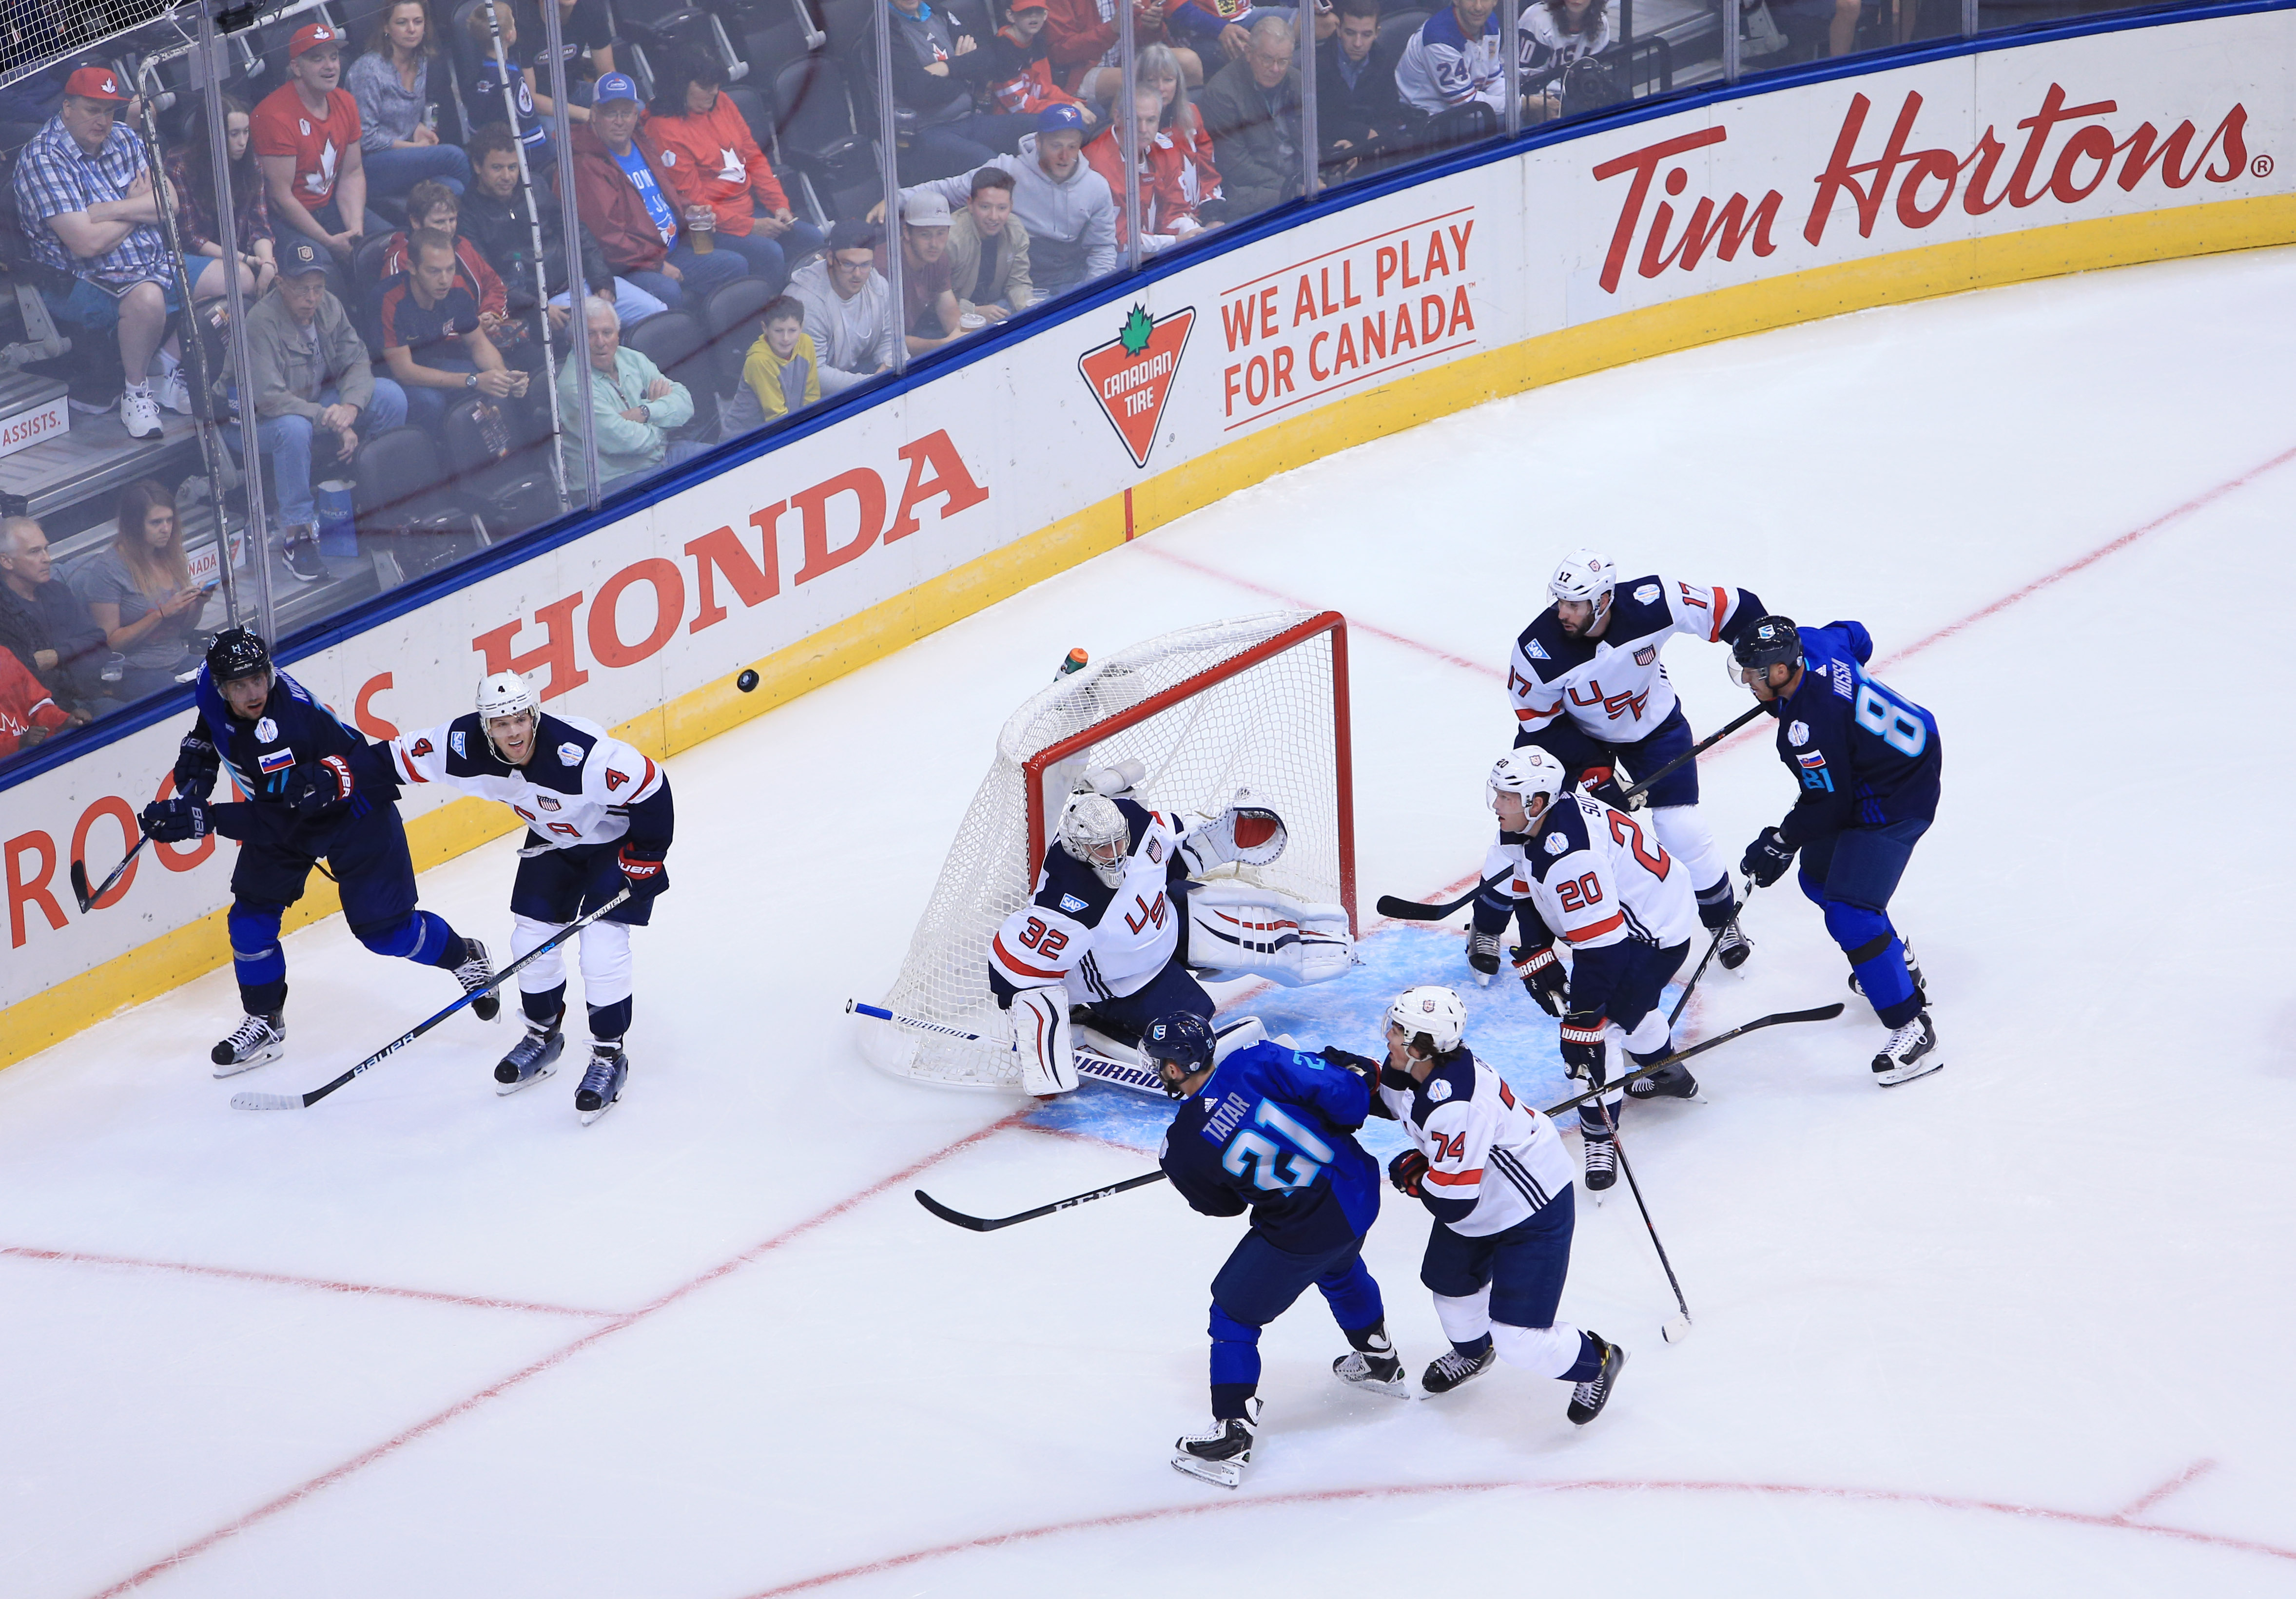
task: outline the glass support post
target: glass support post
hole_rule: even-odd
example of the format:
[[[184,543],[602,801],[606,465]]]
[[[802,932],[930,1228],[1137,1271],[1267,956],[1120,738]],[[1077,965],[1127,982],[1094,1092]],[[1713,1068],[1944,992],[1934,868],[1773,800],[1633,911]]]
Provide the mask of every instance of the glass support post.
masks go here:
[[[565,251],[570,315],[568,358],[584,376],[575,424],[580,440],[581,481],[570,485],[560,472],[562,504],[578,492],[586,509],[594,509],[602,496],[595,442],[594,406],[589,402],[588,292],[580,249],[581,224],[572,183],[573,164],[562,22],[556,4],[540,5],[547,60],[548,88],[553,103],[552,126],[559,153],[555,166],[566,189],[561,207],[562,246]],[[560,410],[557,362],[548,324],[549,295],[538,193],[532,185],[521,144],[520,148],[521,175],[529,210],[545,365],[554,434],[553,454],[562,463],[567,421]],[[505,103],[512,98],[505,88]],[[600,286],[611,297],[610,286]]]
[[[1520,0],[1501,0],[1501,50],[1506,96],[1506,110],[1504,120],[1505,131],[1511,137],[1521,129],[1523,97],[1521,76],[1521,53],[1519,42]]]
[[[1742,0],[1716,0],[1721,28],[1721,52],[1723,80],[1729,85],[1739,81],[1742,69],[1741,52]]]
[[[1125,237],[1120,241],[1126,272],[1137,273],[1142,262],[1142,238],[1145,229],[1139,171],[1142,152],[1132,107],[1137,80],[1136,21],[1132,0],[1114,0],[1119,27],[1118,48],[1120,85],[1118,94],[1110,98],[1109,110],[1119,133],[1119,146],[1126,174],[1122,197]]]
[[[1320,192],[1320,144],[1317,111],[1317,69],[1316,29],[1316,0],[1301,0],[1295,11],[1295,59],[1300,65],[1302,100],[1300,119],[1303,168],[1302,195],[1312,203]]]
[[[907,337],[901,224],[901,195],[898,177],[896,111],[892,85],[892,26],[890,0],[873,0],[878,13],[875,20],[875,62],[882,173],[884,186],[885,249],[890,311],[897,325],[893,343],[895,373],[905,372],[907,360]]]

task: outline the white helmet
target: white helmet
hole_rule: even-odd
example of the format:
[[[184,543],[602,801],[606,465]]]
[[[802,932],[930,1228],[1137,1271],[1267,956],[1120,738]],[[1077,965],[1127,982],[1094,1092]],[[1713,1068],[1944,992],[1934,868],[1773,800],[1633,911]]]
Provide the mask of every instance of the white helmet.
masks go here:
[[[1131,842],[1128,824],[1114,801],[1095,791],[1072,795],[1062,808],[1059,826],[1060,845],[1074,859],[1089,866],[1104,885],[1112,888],[1121,882]]]
[[[526,713],[538,719],[538,697],[524,677],[513,670],[488,675],[480,684],[475,698],[475,707],[490,745],[493,742],[492,725],[495,720]]]
[[[1554,570],[1548,584],[1548,592],[1553,600],[1588,603],[1592,608],[1590,626],[1598,624],[1607,611],[1616,579],[1615,569],[1606,557],[1593,550],[1583,547],[1568,554]]]
[[[1503,791],[1519,795],[1529,813],[1530,797],[1543,794],[1550,803],[1562,790],[1567,780],[1563,767],[1551,753],[1535,744],[1511,750],[1496,762],[1487,780],[1487,807],[1496,811],[1498,794]]]
[[[1437,986],[1417,986],[1406,989],[1390,1006],[1386,1021],[1402,1029],[1408,1040],[1415,1043],[1421,1035],[1426,1035],[1437,1054],[1447,1054],[1460,1047],[1467,1013],[1463,1000],[1453,988]]]

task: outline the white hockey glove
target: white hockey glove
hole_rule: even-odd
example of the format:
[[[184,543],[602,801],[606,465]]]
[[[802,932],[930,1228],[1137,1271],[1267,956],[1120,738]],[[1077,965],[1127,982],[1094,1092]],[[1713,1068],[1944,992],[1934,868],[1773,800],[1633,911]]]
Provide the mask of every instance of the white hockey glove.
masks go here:
[[[1353,965],[1352,942],[1343,906],[1302,903],[1277,891],[1238,881],[1218,880],[1197,884],[1188,892],[1189,964],[1222,978],[1243,975],[1262,976],[1287,987],[1306,986],[1343,976]]]
[[[1093,791],[1109,799],[1128,793],[1148,775],[1144,763],[1136,758],[1128,758],[1087,771],[1078,781],[1073,792]]]
[[[1057,986],[1026,988],[1015,995],[1009,1011],[1021,1062],[1021,1086],[1025,1092],[1039,1097],[1074,1091],[1079,1083],[1073,1055],[1066,989]]]
[[[1179,847],[1191,875],[1200,875],[1230,862],[1265,866],[1281,857],[1288,842],[1288,832],[1280,816],[1273,810],[1243,803],[1250,798],[1247,791],[1237,795],[1238,802],[1218,817],[1189,829]]]

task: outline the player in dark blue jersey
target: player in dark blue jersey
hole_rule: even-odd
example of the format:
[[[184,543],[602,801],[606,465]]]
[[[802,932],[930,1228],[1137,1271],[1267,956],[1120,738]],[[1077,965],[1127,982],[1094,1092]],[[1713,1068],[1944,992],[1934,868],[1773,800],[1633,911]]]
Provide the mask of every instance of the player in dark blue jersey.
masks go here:
[[[493,980],[488,954],[480,940],[462,938],[442,917],[417,908],[416,885],[406,836],[395,807],[351,791],[348,757],[365,742],[287,674],[275,670],[265,642],[242,627],[217,636],[196,681],[196,723],[182,741],[174,771],[175,796],[145,808],[143,831],[161,842],[189,841],[213,832],[241,841],[226,925],[246,1019],[210,1052],[218,1078],[279,1059],[284,1045],[285,964],[279,939],[285,909],[301,898],[310,870],[324,858],[339,889],[345,918],[356,938],[373,952],[445,969],[470,992],[487,990]],[[213,803],[210,798],[218,772],[227,768],[244,801]],[[471,1007],[482,1021],[498,1013],[497,996],[487,991]]]
[[[1941,1067],[1920,970],[1892,924],[1887,908],[1915,844],[1934,818],[1939,791],[1942,745],[1932,714],[1866,674],[1873,644],[1866,627],[1852,619],[1800,630],[1786,617],[1764,617],[1734,645],[1734,671],[1777,720],[1777,753],[1801,786],[1799,800],[1779,825],[1765,829],[1746,851],[1741,867],[1764,887],[1775,882],[1800,853],[1800,887],[1824,912],[1826,927],[1852,964],[1851,986],[1871,1002],[1892,1035],[1871,1064],[1880,1084],[1892,1086]]]
[[[1370,1111],[1374,1062],[1335,1050],[1308,1054],[1270,1040],[1236,1050],[1215,1065],[1213,1029],[1201,1015],[1179,1011],[1151,1022],[1139,1046],[1180,1106],[1165,1136],[1159,1162],[1174,1186],[1196,1211],[1218,1218],[1250,1213],[1250,1228],[1214,1278],[1210,1318],[1212,1426],[1178,1439],[1173,1464],[1184,1473],[1233,1488],[1250,1460],[1259,1410],[1259,1333],[1313,1284],[1322,1292],[1354,1351],[1333,1361],[1334,1374],[1351,1384],[1405,1398],[1402,1367],[1386,1334],[1381,1292],[1360,1257],[1361,1242],[1378,1215],[1380,1168],[1353,1136]]]

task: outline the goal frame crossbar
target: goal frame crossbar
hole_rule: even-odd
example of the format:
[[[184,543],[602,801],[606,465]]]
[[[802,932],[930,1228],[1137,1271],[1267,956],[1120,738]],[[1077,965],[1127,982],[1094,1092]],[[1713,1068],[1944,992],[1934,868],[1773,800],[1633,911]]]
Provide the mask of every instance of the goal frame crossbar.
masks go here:
[[[1349,693],[1346,619],[1341,612],[1326,610],[1212,667],[1046,747],[1022,760],[1029,863],[1041,861],[1048,843],[1043,779],[1046,769],[1089,750],[1094,745],[1326,633],[1330,635],[1340,892],[1351,932],[1361,929],[1357,905]]]

